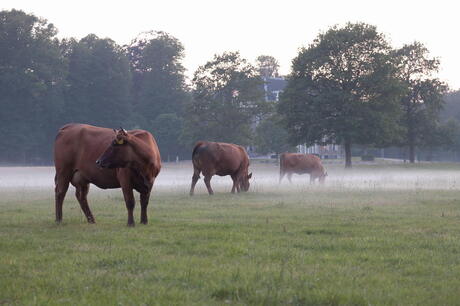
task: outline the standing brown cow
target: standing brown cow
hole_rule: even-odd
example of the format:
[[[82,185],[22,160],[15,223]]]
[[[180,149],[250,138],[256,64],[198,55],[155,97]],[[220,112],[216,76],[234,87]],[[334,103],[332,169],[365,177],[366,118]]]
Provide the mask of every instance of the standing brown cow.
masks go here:
[[[69,124],[62,127],[56,136],[54,150],[54,158],[56,171],[55,180],[55,200],[56,222],[62,222],[62,207],[64,198],[70,183],[76,188],[76,197],[89,223],[95,223],[94,218],[88,205],[87,198],[90,182],[102,189],[115,188],[122,188],[123,193],[128,213],[128,226],[134,226],[133,212],[135,204],[133,189],[140,193],[141,207],[141,214],[140,223],[148,224],[147,208],[151,190],[155,179],[160,171],[161,165],[160,154],[155,139],[149,132],[142,130],[133,130],[128,132],[122,129],[115,130],[82,124]]]
[[[194,189],[197,182],[200,177],[200,172],[202,172],[204,176],[204,180],[209,194],[212,195],[213,191],[210,184],[210,181],[213,175],[225,176],[230,175],[233,181],[233,186],[231,192],[239,191],[247,191],[249,188],[249,180],[252,176],[252,173],[248,175],[249,158],[245,149],[241,146],[233,144],[213,142],[202,142],[197,143],[193,149],[192,160],[194,171],[191,184],[190,195],[194,195]]]
[[[280,176],[279,181],[280,183],[285,174],[287,174],[288,179],[291,183],[291,178],[293,173],[300,174],[310,173],[310,182],[313,183],[317,177],[320,183],[324,183],[325,177],[328,175],[321,163],[321,159],[315,155],[308,154],[290,153],[284,153],[280,155]]]

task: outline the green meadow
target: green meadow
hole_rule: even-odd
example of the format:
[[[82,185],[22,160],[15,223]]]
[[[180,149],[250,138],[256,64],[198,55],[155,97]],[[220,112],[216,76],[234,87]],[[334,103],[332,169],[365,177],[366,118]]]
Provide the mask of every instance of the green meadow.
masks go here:
[[[64,203],[64,223],[54,224],[54,196],[52,187],[5,184],[0,190],[0,305],[329,305],[460,305],[460,175],[460,166],[451,164],[406,166],[382,165],[359,165],[350,171],[342,171],[342,165],[328,167],[329,177],[325,186],[309,186],[308,177],[296,176],[292,185],[287,182],[277,185],[277,168],[269,163],[252,166],[255,178],[249,193],[232,195],[228,193],[231,187],[230,179],[216,179],[215,196],[208,196],[200,180],[195,197],[188,197],[190,166],[165,165],[149,207],[149,224],[128,228],[126,211],[120,190],[100,191],[93,186],[90,191],[89,202],[97,223],[88,225],[70,188]],[[3,183],[15,170],[11,168],[0,173]],[[138,223],[140,211],[137,205],[135,215]],[[170,181],[161,181],[162,175]]]

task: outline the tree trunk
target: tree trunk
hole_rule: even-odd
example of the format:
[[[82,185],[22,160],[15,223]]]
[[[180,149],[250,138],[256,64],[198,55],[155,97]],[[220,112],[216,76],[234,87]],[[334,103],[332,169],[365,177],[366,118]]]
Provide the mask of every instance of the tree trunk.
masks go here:
[[[351,143],[348,141],[346,141],[345,144],[345,168],[350,168],[352,167],[351,154]]]

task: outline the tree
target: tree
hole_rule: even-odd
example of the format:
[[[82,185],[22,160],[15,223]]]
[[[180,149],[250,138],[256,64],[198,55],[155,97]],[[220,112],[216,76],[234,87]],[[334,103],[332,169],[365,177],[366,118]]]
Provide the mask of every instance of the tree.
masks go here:
[[[345,150],[345,167],[351,167],[351,144],[368,144],[383,146],[393,141],[398,134],[398,128],[400,87],[394,75],[394,68],[390,55],[390,48],[384,36],[376,31],[374,26],[361,23],[353,24],[349,23],[343,29],[335,26],[318,36],[309,47],[301,49],[292,64],[292,72],[288,78],[288,83],[282,95],[278,110],[294,144],[334,143],[343,143]]]
[[[258,75],[256,69],[240,56],[239,52],[226,52],[221,55],[215,55],[213,59],[202,66],[195,72],[193,80],[193,101],[188,104],[183,139],[190,144],[198,140],[204,140],[230,142],[245,145],[249,144],[253,133],[251,126],[255,119],[263,110],[262,102],[263,98],[262,81]]]
[[[0,11],[0,129],[3,135],[0,140],[0,159],[15,162],[29,162],[33,160],[50,160],[52,143],[56,129],[60,122],[62,94],[66,69],[65,61],[60,51],[56,28],[45,20],[19,10]]]
[[[159,114],[174,113],[180,116],[183,110],[183,103],[188,99],[187,88],[184,75],[185,69],[181,62],[184,56],[184,48],[179,40],[164,32],[151,32],[142,33],[127,46],[125,48],[130,60],[130,63],[133,74],[133,85],[132,92],[134,101],[133,102],[136,112],[141,114],[153,121]]]
[[[130,93],[131,75],[128,60],[120,46],[110,39],[100,39],[95,34],[91,34],[78,41],[72,40],[66,41],[63,47],[68,57],[69,69],[67,80],[65,117],[70,122],[85,123],[108,127],[118,127],[124,125],[129,117],[131,112],[130,101]]]
[[[162,114],[158,115],[152,123],[152,129],[154,132],[154,136],[159,146],[162,159],[168,161],[175,160],[177,156],[190,158],[190,150],[184,147],[179,141],[183,127],[183,119],[175,114],[173,113],[171,114]]]
[[[257,57],[256,62],[256,66],[260,76],[264,78],[277,77],[279,76],[278,70],[279,68],[279,64],[277,60],[272,56],[264,55],[262,55]]]
[[[184,155],[184,148],[180,141],[181,132],[183,127],[183,106],[191,97],[185,81],[185,69],[181,62],[184,57],[184,47],[178,39],[164,32],[150,32],[142,33],[125,48],[130,60],[131,69],[133,73],[133,83],[132,92],[134,111],[132,122],[136,121],[139,127],[149,130],[156,136],[161,149],[162,158],[167,160]]]
[[[447,92],[448,88],[446,84],[437,79],[432,77],[433,73],[438,71],[439,65],[439,60],[435,58],[429,58],[427,48],[422,44],[418,42],[414,42],[413,44],[405,45],[400,49],[393,51],[398,68],[398,76],[405,89],[405,93],[401,100],[401,106],[403,114],[401,121],[402,126],[405,128],[401,144],[409,147],[409,159],[412,164],[415,160],[415,149],[417,145],[423,145],[425,139],[433,139],[438,138],[435,136],[431,137],[427,134],[433,133],[436,134],[439,116],[443,103],[443,95]]]
[[[294,150],[293,146],[289,144],[288,139],[289,138],[288,133],[282,125],[278,114],[274,114],[264,119],[257,125],[255,133],[255,144],[257,152],[265,154],[273,152],[277,154]]]

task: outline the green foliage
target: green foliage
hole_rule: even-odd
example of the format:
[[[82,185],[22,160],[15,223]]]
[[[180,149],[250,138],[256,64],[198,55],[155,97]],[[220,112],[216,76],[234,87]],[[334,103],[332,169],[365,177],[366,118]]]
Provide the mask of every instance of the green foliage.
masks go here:
[[[255,141],[256,151],[263,154],[272,153],[292,152],[295,151],[295,147],[294,147],[288,143],[289,136],[286,130],[283,126],[280,121],[279,115],[273,114],[259,122],[256,128],[255,135]]]
[[[415,157],[415,146],[433,146],[439,143],[439,134],[442,129],[438,126],[439,114],[443,105],[443,97],[448,89],[447,85],[431,75],[439,70],[439,60],[435,58],[429,58],[427,48],[419,42],[415,42],[394,51],[393,55],[397,65],[398,71],[398,77],[405,91],[400,103],[402,110],[401,124],[404,128],[404,132],[401,140],[400,145],[408,146],[410,151],[410,161],[414,163]]]
[[[188,99],[187,90],[184,73],[185,69],[181,62],[184,56],[184,48],[180,41],[165,32],[152,32],[142,33],[125,48],[130,60],[131,67],[133,74],[133,86],[132,90],[134,107],[137,113],[141,114],[150,120],[154,120],[159,114],[173,113],[181,116],[183,109],[183,105]]]
[[[134,110],[134,114],[130,121],[132,125],[151,131],[156,138],[160,148],[161,155],[164,160],[175,160],[176,156],[189,158],[189,153],[180,142],[180,138],[183,127],[183,112],[184,104],[191,99],[185,80],[185,69],[181,62],[184,56],[184,47],[178,39],[164,32],[155,32],[151,31],[139,35],[130,45],[125,47],[127,55],[129,56],[133,79],[132,95]]]
[[[279,75],[278,68],[279,70],[279,64],[277,60],[272,56],[266,55],[261,55],[257,57],[256,62],[256,67],[260,76],[265,78],[274,77],[278,77]]]
[[[53,139],[50,135],[61,122],[60,118],[62,107],[61,95],[66,71],[64,59],[60,52],[59,43],[55,36],[57,32],[56,28],[45,20],[18,10],[0,11],[0,129],[3,135],[0,141],[0,160],[19,162],[29,161],[31,157],[42,156],[50,153]]]
[[[262,82],[254,67],[241,57],[238,52],[226,52],[221,55],[215,55],[214,59],[199,67],[194,75],[193,84],[193,101],[187,105],[187,114],[183,138],[187,142],[191,144],[198,140],[218,141],[236,143],[243,145],[249,144],[252,137],[251,125],[257,116],[259,116],[264,112]]]
[[[67,79],[68,85],[65,93],[66,97],[66,118],[68,122],[88,123],[99,126],[112,127],[124,126],[131,113],[130,100],[131,75],[128,60],[120,46],[110,39],[100,39],[95,34],[90,34],[79,41],[71,40],[64,42],[63,47],[67,55],[69,66],[69,71]]]
[[[444,104],[442,110],[441,108],[440,117],[441,121],[446,121],[450,119],[456,119],[460,121],[460,90],[456,90],[458,91],[454,91],[447,93],[444,97]]]
[[[180,61],[184,58],[183,47],[178,40],[163,32],[148,32],[138,37],[128,46],[122,48],[109,38],[102,39],[93,34],[88,35],[80,40],[66,39],[59,41],[56,37],[57,29],[45,20],[18,10],[0,11],[0,114],[0,128],[5,135],[0,142],[3,149],[0,153],[1,162],[26,163],[44,163],[52,161],[53,140],[59,127],[70,122],[77,122],[109,127],[143,128],[155,133],[155,129],[160,129],[161,143],[166,143],[163,151],[170,155],[183,155],[184,150],[179,143],[179,135],[182,127],[183,105],[191,97],[185,84],[184,69]]]
[[[181,133],[183,129],[183,119],[173,113],[171,114],[162,114],[158,115],[152,123],[151,130],[157,142],[160,149],[160,153],[163,160],[170,161],[174,161],[178,155],[181,158],[185,158],[190,159],[190,149],[184,146],[180,143],[180,139]]]
[[[288,84],[282,96],[279,108],[293,143],[298,144],[303,143],[312,144],[322,142],[329,143],[333,142],[345,144],[346,152],[350,152],[351,144],[370,144],[382,146],[393,142],[399,131],[398,127],[400,86],[394,76],[395,71],[390,54],[390,48],[384,36],[376,31],[374,26],[360,23],[356,24],[349,23],[344,28],[333,27],[325,33],[319,35],[310,46],[302,49],[292,63],[292,72],[288,79]],[[347,166],[351,166],[351,155],[347,154]]]

